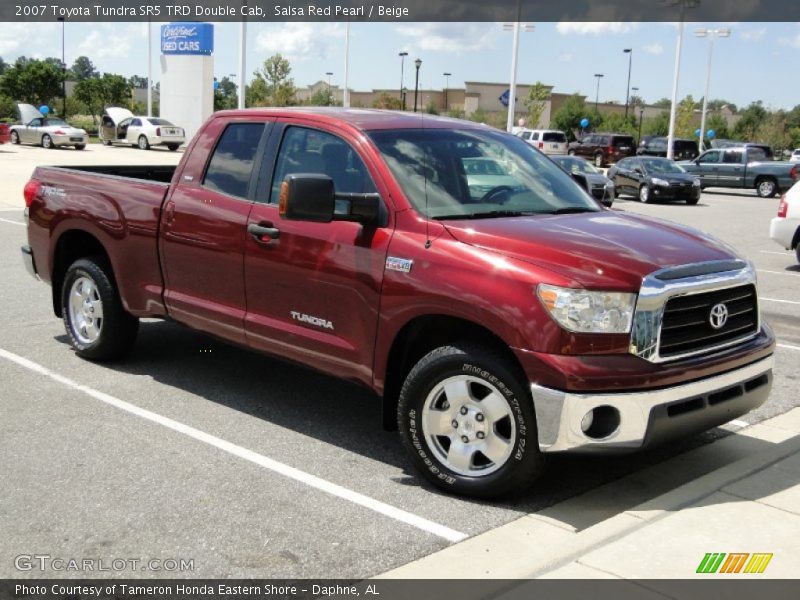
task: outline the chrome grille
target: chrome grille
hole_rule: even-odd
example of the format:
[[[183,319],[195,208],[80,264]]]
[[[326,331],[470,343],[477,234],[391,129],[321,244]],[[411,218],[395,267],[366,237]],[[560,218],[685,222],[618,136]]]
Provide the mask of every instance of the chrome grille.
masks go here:
[[[665,306],[661,329],[659,353],[663,358],[692,353],[723,344],[748,336],[756,332],[758,327],[758,310],[755,286],[747,285],[721,290],[671,298]],[[727,319],[723,326],[716,329],[712,326],[710,316],[712,308],[719,304],[725,305],[727,312]]]

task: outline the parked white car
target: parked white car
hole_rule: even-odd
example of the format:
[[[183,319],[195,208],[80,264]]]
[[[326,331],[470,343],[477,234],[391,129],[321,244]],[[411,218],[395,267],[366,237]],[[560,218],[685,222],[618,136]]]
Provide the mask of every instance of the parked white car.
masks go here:
[[[528,143],[546,154],[561,155],[566,155],[568,150],[568,141],[564,132],[555,130],[536,129],[538,130],[521,128],[516,134]]]
[[[167,120],[156,117],[135,116],[128,108],[110,107],[105,110],[101,123],[100,138],[105,146],[117,143],[135,146],[143,150],[147,150],[152,146],[163,145],[173,152],[186,141],[184,129],[173,124]]]
[[[800,148],[798,148],[793,151],[789,159],[789,162],[800,162]]]
[[[10,128],[10,141],[14,144],[29,144],[40,145],[44,148],[52,149],[64,146],[72,146],[77,150],[83,150],[88,142],[88,135],[85,130],[73,127],[61,118],[50,118],[43,114],[35,107],[29,104],[18,104],[17,108],[20,116],[20,124],[14,125]]]
[[[772,219],[770,226],[770,237],[787,250],[794,250],[800,263],[800,181],[781,197],[777,216]]]

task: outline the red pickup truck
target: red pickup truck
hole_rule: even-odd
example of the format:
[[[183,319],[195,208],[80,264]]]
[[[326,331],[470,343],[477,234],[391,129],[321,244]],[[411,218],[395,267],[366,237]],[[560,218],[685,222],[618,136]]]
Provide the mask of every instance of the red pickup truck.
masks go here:
[[[8,125],[4,123],[0,123],[0,144],[8,143],[10,140],[10,130]]]
[[[203,126],[176,167],[38,167],[24,190],[29,243],[21,249],[28,271],[52,285],[53,310],[62,318],[76,354],[90,360],[118,359],[133,347],[140,317],[166,317],[220,338],[362,384],[381,396],[386,428],[398,427],[411,461],[430,482],[446,491],[485,498],[527,488],[539,475],[547,452],[631,451],[720,425],[764,403],[771,389],[774,336],[760,318],[754,268],[725,245],[693,229],[603,208],[553,162],[518,138],[468,121],[383,111],[315,108],[216,112]]]

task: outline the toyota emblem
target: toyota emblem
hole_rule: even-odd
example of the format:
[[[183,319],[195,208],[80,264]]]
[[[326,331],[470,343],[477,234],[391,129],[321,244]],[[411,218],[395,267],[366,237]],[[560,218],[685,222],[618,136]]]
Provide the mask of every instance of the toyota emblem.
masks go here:
[[[727,306],[721,302],[712,307],[709,316],[709,323],[713,329],[718,330],[724,327],[728,319],[729,314]]]

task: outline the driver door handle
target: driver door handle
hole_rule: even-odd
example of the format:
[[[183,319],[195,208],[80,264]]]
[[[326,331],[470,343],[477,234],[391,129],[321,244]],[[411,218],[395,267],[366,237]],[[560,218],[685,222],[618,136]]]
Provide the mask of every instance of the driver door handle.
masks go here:
[[[269,243],[269,241],[279,239],[280,235],[279,229],[269,226],[270,224],[258,224],[252,223],[247,225],[247,230],[250,235],[254,237],[257,242],[262,243]],[[263,239],[268,238],[270,239]]]

